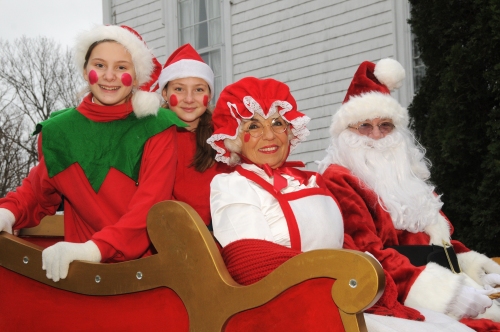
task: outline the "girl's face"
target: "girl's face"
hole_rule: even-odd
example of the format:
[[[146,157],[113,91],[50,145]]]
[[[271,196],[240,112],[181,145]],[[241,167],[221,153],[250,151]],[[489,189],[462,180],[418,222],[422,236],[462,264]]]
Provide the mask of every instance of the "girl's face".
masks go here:
[[[169,81],[167,85],[162,92],[163,99],[168,103],[170,109],[177,114],[180,119],[188,125],[187,129],[192,131],[196,129],[198,125],[200,117],[204,114],[210,101],[210,90],[208,85],[205,80],[195,77],[190,77],[186,78],[182,78]]]
[[[90,55],[87,65],[84,69],[84,78],[89,84],[94,103],[101,105],[117,105],[125,103],[130,95],[134,86],[137,86],[136,74],[130,53],[120,44],[115,42],[104,42],[95,46]]]

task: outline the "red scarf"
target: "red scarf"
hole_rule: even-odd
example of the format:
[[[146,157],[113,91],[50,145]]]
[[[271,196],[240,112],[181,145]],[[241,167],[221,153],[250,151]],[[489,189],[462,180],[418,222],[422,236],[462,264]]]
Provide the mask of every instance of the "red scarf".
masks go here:
[[[125,119],[133,110],[131,98],[126,102],[122,104],[109,106],[105,105],[101,105],[97,104],[92,101],[93,96],[90,92],[82,101],[80,105],[76,109],[83,115],[89,119],[96,122],[108,122],[121,119]]]

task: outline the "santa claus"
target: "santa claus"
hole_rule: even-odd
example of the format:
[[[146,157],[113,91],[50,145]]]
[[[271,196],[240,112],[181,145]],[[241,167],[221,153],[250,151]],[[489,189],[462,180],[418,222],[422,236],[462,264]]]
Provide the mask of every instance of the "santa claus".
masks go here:
[[[330,129],[331,141],[326,156],[318,166],[331,192],[344,192],[340,196],[350,200],[353,208],[357,205],[366,206],[372,215],[349,218],[350,223],[345,223],[345,248],[367,251],[374,255],[393,278],[398,288],[398,300],[408,306],[429,309],[450,315],[478,330],[484,330],[497,324],[491,321],[500,321],[500,306],[489,298],[498,291],[493,288],[500,283],[500,266],[488,257],[469,249],[459,242],[450,239],[454,228],[441,211],[443,204],[430,181],[430,163],[425,157],[425,149],[418,143],[409,127],[409,113],[390,95],[390,91],[401,86],[405,73],[401,65],[393,59],[383,59],[377,63],[363,62],[357,70],[341,107],[334,115]]]

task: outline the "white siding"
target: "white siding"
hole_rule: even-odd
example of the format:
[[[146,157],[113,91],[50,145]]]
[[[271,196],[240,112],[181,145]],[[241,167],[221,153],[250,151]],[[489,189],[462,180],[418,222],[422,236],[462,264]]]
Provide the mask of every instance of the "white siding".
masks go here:
[[[158,0],[111,0],[111,21],[113,24],[126,25],[132,27],[141,35],[160,62],[166,61],[166,43],[165,28],[163,18],[162,1]]]
[[[288,84],[298,103],[299,109],[312,119],[309,126],[311,134],[306,142],[299,145],[290,159],[301,160],[307,163],[307,169],[316,170],[314,161],[322,159],[329,142],[328,130],[332,115],[340,106],[355,70],[363,60],[374,61],[387,57],[394,57],[401,52],[397,50],[395,43],[405,36],[396,30],[405,24],[406,17],[402,18],[397,0],[222,0],[226,18],[224,22],[227,34],[225,42],[229,45],[229,73],[224,84],[229,84],[245,76],[272,77]],[[116,12],[116,23],[130,25],[139,31],[162,62],[166,57],[166,31],[163,20],[169,16],[162,12],[166,2],[176,0],[104,0],[112,2],[112,11]],[[402,20],[395,25],[395,20]]]
[[[272,77],[288,84],[298,103],[299,109],[313,119],[308,127],[312,133],[306,142],[298,146],[291,159],[298,159],[307,163],[309,169],[315,169],[314,160],[322,159],[329,137],[328,129],[332,115],[340,105],[354,73],[360,63],[365,60],[376,61],[384,57],[394,57],[393,17],[391,1],[364,0],[360,1],[308,0],[295,0],[279,1],[254,0],[250,1],[233,1],[232,12],[232,21],[233,73],[235,81],[245,76]]]

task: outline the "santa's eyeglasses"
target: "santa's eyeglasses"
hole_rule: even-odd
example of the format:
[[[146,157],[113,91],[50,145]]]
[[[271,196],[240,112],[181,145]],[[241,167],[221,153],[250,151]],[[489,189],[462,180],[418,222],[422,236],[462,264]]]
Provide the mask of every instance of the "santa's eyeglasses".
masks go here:
[[[264,128],[266,125],[256,120],[251,120],[248,126],[242,131],[247,132],[252,136],[252,137],[257,138],[263,135],[264,131]],[[273,132],[277,134],[281,134],[281,133],[285,132],[288,126],[287,122],[280,118],[274,118],[269,125]]]
[[[374,127],[372,124],[368,123],[363,123],[356,127],[354,126],[349,126],[349,128],[356,129],[360,134],[365,135],[370,135],[372,132]],[[383,135],[390,133],[395,127],[394,123],[388,122],[383,122],[377,125],[376,125],[379,129],[380,133],[385,134]]]

